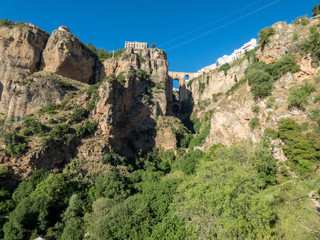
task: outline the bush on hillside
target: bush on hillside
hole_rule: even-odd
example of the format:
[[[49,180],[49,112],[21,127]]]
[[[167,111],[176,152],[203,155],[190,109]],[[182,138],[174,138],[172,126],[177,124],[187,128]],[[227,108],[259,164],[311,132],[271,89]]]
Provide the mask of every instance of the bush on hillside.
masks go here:
[[[15,24],[12,20],[8,19],[10,20],[6,19],[0,19],[0,27],[5,26],[14,26]]]
[[[288,72],[296,72],[300,69],[294,58],[290,55],[284,55],[278,60],[270,64],[260,63],[262,62],[256,62],[252,64],[247,68],[245,72],[245,76],[248,80],[251,87],[251,91],[256,98],[258,97],[262,98],[271,95],[272,91],[273,82]]]
[[[273,139],[275,139],[279,137],[279,136],[278,132],[274,129],[268,128],[267,127],[264,131],[265,136],[270,137]]]
[[[255,113],[259,113],[260,107],[257,105],[256,105],[252,107],[252,111]]]
[[[272,27],[267,27],[265,28],[261,30],[260,30],[259,34],[259,38],[258,43],[260,44],[261,48],[262,52],[266,44],[268,44],[270,42],[270,38],[275,32],[274,28]]]
[[[318,66],[320,62],[320,32],[318,31],[316,26],[312,26],[310,29],[310,34],[308,38],[305,43],[304,42],[303,48],[305,52],[311,54],[312,59],[314,64]]]
[[[255,129],[258,125],[259,127],[260,122],[259,124],[259,118],[258,117],[254,117],[250,120],[249,125],[251,129]]]
[[[82,137],[86,136],[90,134],[96,129],[97,125],[98,125],[96,121],[91,122],[88,120],[86,120],[83,124],[79,124],[75,126],[76,136],[81,137]]]
[[[3,133],[2,138],[3,136],[3,142],[6,146],[5,152],[10,155],[15,157],[23,155],[27,150],[28,149],[26,139],[23,137],[18,135],[16,131],[13,131],[9,132]]]
[[[310,119],[314,121],[320,126],[320,109],[315,109],[311,111],[309,115]]]
[[[219,72],[222,71],[223,71],[225,76],[227,76],[227,73],[228,71],[231,67],[229,63],[226,63],[220,66],[222,67],[219,68]]]
[[[36,120],[34,116],[30,115],[29,115],[24,119],[23,123],[26,128],[30,130],[34,133],[38,134],[43,132],[44,126],[37,120]]]
[[[182,171],[188,175],[191,175],[195,173],[195,171],[200,159],[202,158],[204,154],[202,151],[198,150],[191,150],[178,159],[178,169]]]
[[[306,175],[310,173],[313,169],[312,168],[313,162],[320,160],[320,151],[319,153],[320,140],[317,134],[312,132],[308,132],[304,135],[302,132],[301,126],[292,119],[287,118],[281,121],[279,127],[279,136],[285,144],[282,148],[287,157],[291,163],[290,167],[296,170],[302,175]]]
[[[80,105],[76,105],[73,110],[72,114],[70,115],[70,119],[72,122],[77,123],[81,121],[87,117],[88,113],[88,111],[81,106]]]
[[[295,88],[290,90],[290,94],[287,101],[289,109],[295,107],[296,107],[303,110],[306,107],[310,94],[316,90],[315,86],[307,82],[305,82],[305,83],[302,87],[298,88]]]

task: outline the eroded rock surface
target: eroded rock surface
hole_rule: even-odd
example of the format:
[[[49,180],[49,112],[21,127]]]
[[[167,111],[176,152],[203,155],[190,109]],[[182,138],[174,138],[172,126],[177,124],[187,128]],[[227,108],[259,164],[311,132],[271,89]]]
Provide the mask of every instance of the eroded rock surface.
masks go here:
[[[21,25],[8,27],[6,26],[0,27],[0,104],[0,113],[8,113],[10,106],[15,105],[13,98],[21,81],[38,69],[42,52],[45,47],[49,34],[42,30],[34,26],[19,24]]]
[[[97,58],[92,52],[88,50],[80,40],[70,32],[63,30],[55,30],[51,35],[48,40],[46,47],[43,52],[43,58],[42,62],[43,66],[43,70],[61,75],[62,76],[80,81],[86,83],[96,82],[101,79],[99,79],[99,73],[101,67]]]

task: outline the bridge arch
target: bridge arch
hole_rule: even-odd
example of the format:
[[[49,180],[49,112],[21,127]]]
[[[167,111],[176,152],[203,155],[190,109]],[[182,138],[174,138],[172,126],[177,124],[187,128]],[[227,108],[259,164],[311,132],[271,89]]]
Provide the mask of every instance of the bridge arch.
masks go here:
[[[191,89],[187,86],[188,82],[192,79],[199,76],[201,74],[199,73],[195,73],[179,72],[175,72],[169,71],[168,74],[169,78],[168,76],[169,85],[171,86],[171,92],[169,93],[171,97],[171,99],[169,100],[173,101],[172,94],[173,85],[173,81],[177,79],[179,82],[179,101],[181,102],[188,99],[190,96]]]

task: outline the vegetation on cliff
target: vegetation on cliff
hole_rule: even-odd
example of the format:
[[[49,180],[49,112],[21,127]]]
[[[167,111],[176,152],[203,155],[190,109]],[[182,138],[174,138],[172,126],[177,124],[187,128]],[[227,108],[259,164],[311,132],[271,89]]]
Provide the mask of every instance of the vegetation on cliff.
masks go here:
[[[235,75],[230,75],[234,85],[226,92],[213,94],[211,98],[194,104],[192,99],[182,102],[177,115],[168,117],[163,113],[158,100],[166,91],[166,85],[151,76],[156,69],[141,66],[148,61],[138,53],[132,56],[139,62],[135,67],[114,69],[102,81],[82,89],[74,89],[66,83],[61,86],[72,93],[58,104],[48,103],[36,113],[8,120],[6,115],[0,115],[1,150],[0,157],[7,164],[0,167],[0,238],[6,240],[34,239],[40,236],[51,240],[102,239],[291,239],[318,239],[320,230],[317,208],[311,199],[319,198],[320,192],[319,168],[320,164],[320,114],[319,71],[309,75],[298,55],[283,54],[267,64],[256,56],[258,49],[245,54],[243,61],[248,60],[244,78],[234,81]],[[319,32],[315,28],[302,46],[305,52],[311,54],[312,62],[317,63],[317,40]],[[265,52],[276,30],[272,27],[260,31],[260,43]],[[156,148],[155,137],[166,127],[164,134],[168,149]],[[102,60],[109,58],[110,54],[89,44],[88,48]],[[233,143],[222,144],[221,131],[229,132]],[[45,161],[53,161],[52,171],[41,169]],[[252,140],[237,138],[240,131],[247,131]],[[36,159],[31,166],[18,165],[26,159]],[[199,92],[203,94],[205,86],[210,87],[208,79],[207,83],[199,82]],[[119,145],[130,148],[132,154],[116,149]],[[224,65],[219,69],[228,75],[231,66]],[[295,81],[294,72],[308,78]],[[228,119],[218,128],[216,122],[223,121],[223,113]],[[25,177],[15,185],[12,181],[17,176]],[[57,155],[60,161],[54,162],[51,157]],[[23,175],[26,171],[34,172],[28,176]],[[232,128],[240,122],[241,128]],[[69,154],[58,155],[63,150]],[[125,132],[125,138],[117,137]],[[146,145],[135,145],[139,141]]]

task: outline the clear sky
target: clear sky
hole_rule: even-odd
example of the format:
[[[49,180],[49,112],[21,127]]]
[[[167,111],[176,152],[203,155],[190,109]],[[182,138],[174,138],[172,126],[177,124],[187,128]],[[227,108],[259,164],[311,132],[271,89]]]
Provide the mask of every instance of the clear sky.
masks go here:
[[[226,54],[231,54],[233,50],[240,47],[252,38],[256,38],[259,30],[276,22],[283,21],[292,22],[296,17],[307,14],[311,15],[311,9],[316,5],[317,1],[311,0],[233,0],[226,1],[206,0],[166,0],[156,1],[134,0],[95,0],[87,1],[79,0],[75,1],[61,0],[50,1],[20,0],[0,0],[0,18],[7,18],[16,21],[31,22],[50,33],[61,25],[66,25],[84,44],[89,42],[98,47],[102,47],[108,51],[124,48],[124,41],[132,41],[155,42],[159,48],[163,49],[167,52],[169,63],[169,70],[173,71],[194,72],[205,66],[215,63],[216,59]]]

